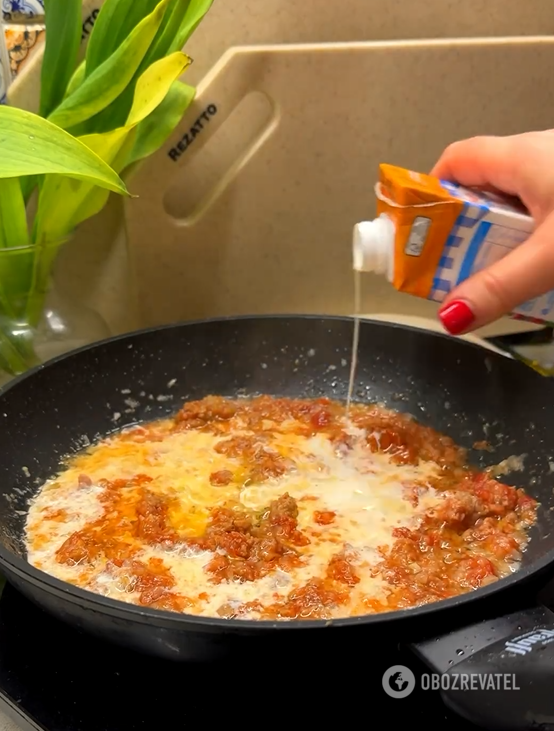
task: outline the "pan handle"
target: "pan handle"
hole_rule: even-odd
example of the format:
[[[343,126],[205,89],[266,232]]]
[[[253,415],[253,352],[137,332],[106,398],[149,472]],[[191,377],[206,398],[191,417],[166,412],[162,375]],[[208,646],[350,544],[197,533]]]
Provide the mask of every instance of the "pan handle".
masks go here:
[[[554,730],[554,613],[541,604],[496,619],[488,620],[412,646],[412,650],[432,669],[433,673],[422,677],[422,683],[440,691],[444,703],[459,715],[480,727],[497,731],[545,731]]]

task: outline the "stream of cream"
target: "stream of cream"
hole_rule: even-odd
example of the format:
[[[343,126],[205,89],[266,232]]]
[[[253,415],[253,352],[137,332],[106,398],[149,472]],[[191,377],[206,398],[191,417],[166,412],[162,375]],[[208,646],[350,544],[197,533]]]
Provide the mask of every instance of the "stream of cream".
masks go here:
[[[359,338],[360,330],[361,300],[361,273],[358,271],[354,271],[354,324],[351,360],[347,398],[347,414],[351,404],[355,386],[358,361]]]

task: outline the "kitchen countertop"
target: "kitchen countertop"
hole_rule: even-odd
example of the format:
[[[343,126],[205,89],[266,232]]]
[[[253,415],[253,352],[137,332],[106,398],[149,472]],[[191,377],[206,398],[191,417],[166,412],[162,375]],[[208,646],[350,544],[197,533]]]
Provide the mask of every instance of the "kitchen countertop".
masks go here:
[[[0,731],[20,731],[20,727],[18,726],[10,719],[4,714],[0,712]]]
[[[0,711],[0,731],[21,731],[21,727],[18,725],[6,715]]]

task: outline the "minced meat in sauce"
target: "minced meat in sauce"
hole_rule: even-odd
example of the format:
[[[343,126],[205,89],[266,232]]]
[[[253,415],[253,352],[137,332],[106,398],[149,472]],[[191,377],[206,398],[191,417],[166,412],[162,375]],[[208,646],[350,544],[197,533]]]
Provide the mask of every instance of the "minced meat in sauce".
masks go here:
[[[134,443],[163,442],[165,436],[191,430],[215,435],[214,453],[231,459],[234,467],[211,471],[207,482],[214,490],[235,486],[262,486],[295,470],[294,458],[282,455],[270,442],[275,434],[292,434],[302,437],[323,436],[346,454],[362,433],[367,454],[385,454],[393,464],[415,466],[426,461],[439,466],[438,477],[428,479],[432,488],[445,494],[438,505],[427,510],[415,526],[394,528],[388,545],[375,547],[377,559],[364,569],[349,546],[338,545],[319,576],[312,577],[263,605],[258,601],[224,603],[216,612],[222,617],[240,617],[254,611],[260,619],[327,618],[339,607],[349,606],[364,570],[380,581],[385,590],[380,597],[359,597],[353,612],[359,614],[403,609],[458,595],[498,579],[500,562],[517,564],[526,541],[525,530],[534,522],[537,503],[522,490],[511,487],[466,466],[464,452],[449,438],[403,415],[370,405],[353,404],[346,420],[344,405],[325,399],[307,400],[264,396],[252,399],[230,399],[214,396],[185,404],[169,425],[145,424],[136,431]],[[152,489],[152,477],[140,473],[130,479],[97,481],[102,513],[65,539],[56,552],[56,562],[67,566],[92,567],[102,559],[108,572],[117,569],[122,591],[134,593],[138,604],[171,611],[201,613],[201,607],[210,597],[210,588],[228,582],[255,582],[279,573],[291,575],[303,565],[313,539],[327,531],[331,542],[337,519],[337,510],[310,510],[312,526],[300,528],[298,502],[285,491],[260,512],[226,500],[212,506],[200,535],[184,536],[171,521],[178,497],[162,495]],[[169,552],[186,551],[209,556],[204,565],[205,590],[193,596],[179,595],[171,569],[160,559],[143,555],[145,547],[160,547]],[[416,484],[405,485],[405,500],[417,507],[422,488]],[[90,490],[93,481],[83,473],[78,480],[78,489]],[[122,442],[134,441],[131,432],[120,435]]]

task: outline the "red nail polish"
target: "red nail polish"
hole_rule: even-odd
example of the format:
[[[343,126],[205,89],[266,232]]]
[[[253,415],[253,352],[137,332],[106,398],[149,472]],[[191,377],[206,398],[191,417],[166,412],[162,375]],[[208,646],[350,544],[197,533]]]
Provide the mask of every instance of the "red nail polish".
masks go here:
[[[471,309],[468,304],[462,301],[453,301],[439,311],[439,317],[445,329],[452,335],[459,335],[468,329],[474,321],[475,317]]]

